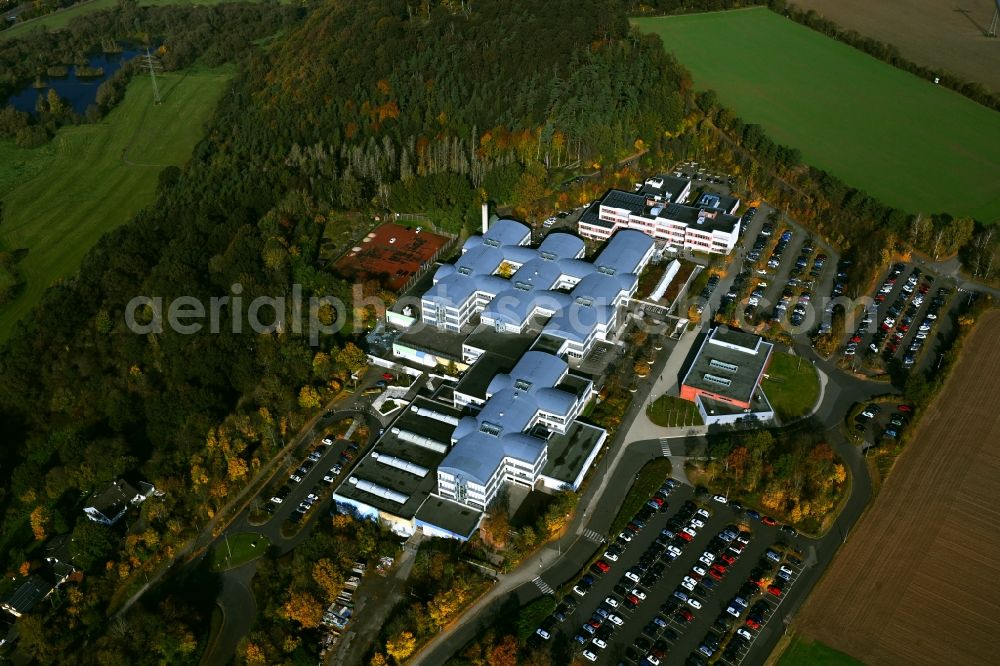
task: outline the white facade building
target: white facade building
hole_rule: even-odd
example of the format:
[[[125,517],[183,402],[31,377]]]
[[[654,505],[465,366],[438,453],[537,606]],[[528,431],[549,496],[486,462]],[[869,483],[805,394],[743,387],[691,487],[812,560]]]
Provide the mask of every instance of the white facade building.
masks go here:
[[[740,219],[733,214],[740,204],[739,199],[706,192],[692,206],[684,203],[690,191],[690,181],[666,177],[651,180],[637,193],[611,189],[602,199],[591,206],[580,218],[578,229],[581,236],[602,242],[621,229],[633,229],[665,242],[670,246],[709,253],[728,254],[733,250],[739,237]],[[667,180],[685,182],[686,186],[674,185],[675,194],[666,191],[667,182],[659,189],[649,183],[662,183]]]

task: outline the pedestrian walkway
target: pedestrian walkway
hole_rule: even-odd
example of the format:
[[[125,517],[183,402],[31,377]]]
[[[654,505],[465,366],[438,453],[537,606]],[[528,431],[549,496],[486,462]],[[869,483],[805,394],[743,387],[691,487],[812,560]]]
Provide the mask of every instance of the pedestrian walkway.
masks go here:
[[[548,595],[554,594],[554,589],[545,582],[540,576],[536,576],[532,581],[542,592],[543,594]]]
[[[659,440],[663,456],[666,457],[671,457],[671,451],[669,441],[669,439],[661,437]]]
[[[587,528],[583,533],[583,537],[588,540],[594,543],[599,544],[604,543],[606,540],[604,536],[598,532],[592,529]]]

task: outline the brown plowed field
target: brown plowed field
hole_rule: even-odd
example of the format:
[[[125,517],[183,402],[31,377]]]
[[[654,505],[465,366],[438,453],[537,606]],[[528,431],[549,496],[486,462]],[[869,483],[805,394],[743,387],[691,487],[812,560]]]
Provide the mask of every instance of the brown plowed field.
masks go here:
[[[996,5],[994,0],[792,0],[792,4],[807,10],[811,9],[841,26],[897,47],[904,57],[919,64],[948,71],[968,81],[976,81],[995,92],[1000,92],[1000,68],[997,64],[1000,53],[1000,40],[984,37]]]
[[[965,346],[962,357],[938,399],[928,409],[915,436],[895,466],[874,504],[853,532],[797,618],[798,631],[870,664],[996,664],[1000,658],[997,647],[1000,629],[1000,413],[997,380],[1000,375],[999,312],[995,310],[983,318]]]

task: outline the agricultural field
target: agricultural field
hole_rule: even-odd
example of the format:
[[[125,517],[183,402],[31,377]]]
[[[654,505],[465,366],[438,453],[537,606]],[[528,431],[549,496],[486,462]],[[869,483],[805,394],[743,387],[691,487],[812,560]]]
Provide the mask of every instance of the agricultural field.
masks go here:
[[[1000,68],[996,67],[996,40],[984,36],[996,6],[994,0],[965,0],[961,3],[943,3],[936,0],[819,0],[793,0],[793,4],[805,10],[811,10],[845,28],[897,47],[902,57],[922,65],[946,70],[968,81],[978,82],[994,92],[1000,92]]]
[[[801,634],[872,665],[929,663],[966,665],[995,663],[995,641],[1000,632],[1000,561],[995,557],[1000,545],[1000,508],[995,500],[1000,490],[1000,453],[996,446],[996,433],[1000,432],[1000,414],[987,396],[995,395],[995,377],[1000,371],[1000,349],[995,339],[1000,313],[995,310],[983,317],[963,347],[962,356],[939,396],[930,407],[871,509],[862,519],[799,614],[795,627]]]
[[[153,199],[160,171],[166,166],[185,164],[234,71],[232,67],[197,69],[163,75],[159,83],[165,102],[158,107],[152,104],[151,82],[139,76],[130,85],[123,101],[101,122],[60,129],[50,144],[39,149],[25,150],[0,141],[0,199],[4,204],[4,221],[0,231],[0,250],[27,249],[27,254],[16,266],[27,285],[13,302],[0,307],[0,342],[9,336],[17,320],[25,315],[39,300],[46,287],[76,270],[86,252],[102,234],[126,222]]]
[[[947,212],[991,222],[1000,219],[1000,153],[1000,115],[951,91],[922,80],[760,7],[745,10],[633,20],[641,30],[660,35],[666,47],[692,72],[696,88],[716,90],[721,101],[746,121],[760,124],[776,142],[800,149],[805,161],[830,172],[849,184],[869,192],[885,202],[911,212]]]

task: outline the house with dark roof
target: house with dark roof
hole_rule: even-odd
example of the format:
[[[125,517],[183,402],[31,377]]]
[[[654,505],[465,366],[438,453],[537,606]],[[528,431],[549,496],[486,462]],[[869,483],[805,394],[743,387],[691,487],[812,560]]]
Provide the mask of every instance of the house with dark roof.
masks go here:
[[[145,482],[140,482],[138,490],[126,481],[120,479],[113,482],[103,491],[92,496],[84,511],[89,519],[102,524],[111,525],[119,520],[131,506],[137,506],[154,493],[155,489],[153,485]]]
[[[3,610],[18,618],[31,611],[40,602],[50,596],[58,585],[39,574],[32,574],[19,585],[0,605]]]

